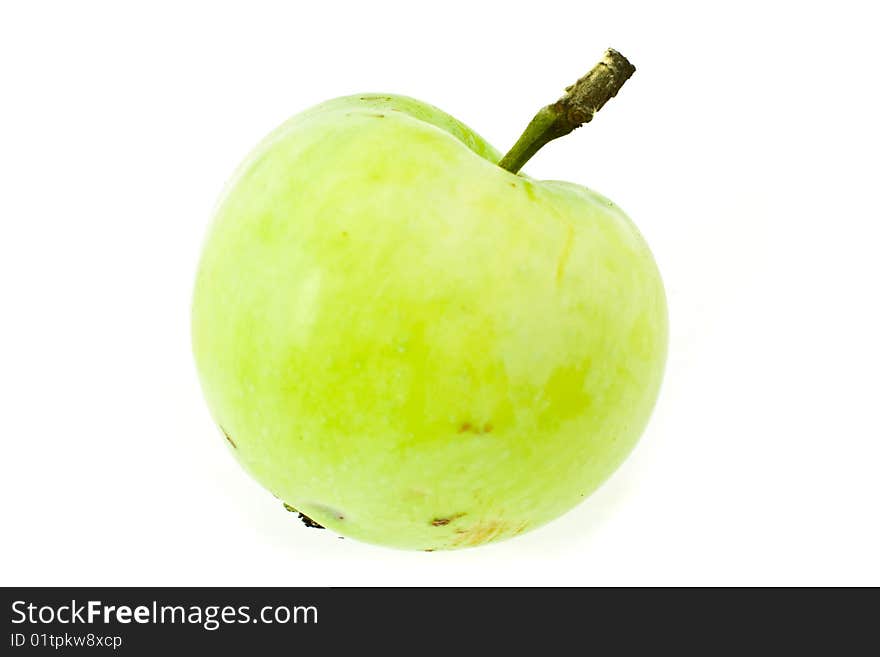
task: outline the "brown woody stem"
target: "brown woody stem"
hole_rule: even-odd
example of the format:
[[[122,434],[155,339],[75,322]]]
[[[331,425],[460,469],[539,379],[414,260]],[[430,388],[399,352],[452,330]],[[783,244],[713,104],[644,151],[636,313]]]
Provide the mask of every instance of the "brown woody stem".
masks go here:
[[[635,67],[620,53],[612,49],[608,49],[599,63],[583,77],[566,89],[566,94],[556,102],[541,109],[532,120],[522,135],[510,150],[499,162],[499,166],[513,173],[517,173],[528,160],[549,141],[565,135],[592,119],[595,114],[614,96],[635,71]]]

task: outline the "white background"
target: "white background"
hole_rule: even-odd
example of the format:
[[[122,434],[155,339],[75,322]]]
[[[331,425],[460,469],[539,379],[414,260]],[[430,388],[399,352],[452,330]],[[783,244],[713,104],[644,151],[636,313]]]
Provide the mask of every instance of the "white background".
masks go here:
[[[0,16],[0,334],[2,552],[0,578],[4,585],[727,584],[880,584],[880,513],[878,183],[878,21],[869,3],[847,2],[384,2],[4,3]],[[662,394],[648,430],[631,458],[598,493],[563,518],[518,539],[466,551],[427,554],[374,547],[304,527],[244,473],[228,453],[202,401],[189,346],[189,303],[201,241],[222,184],[248,150],[286,117],[329,97],[365,91],[403,93],[437,104],[505,150],[533,114],[595,63],[608,45],[621,50],[639,70],[590,125],[546,147],[525,169],[533,176],[584,183],[617,201],[637,223],[654,250],[668,288],[671,323],[670,357]]]

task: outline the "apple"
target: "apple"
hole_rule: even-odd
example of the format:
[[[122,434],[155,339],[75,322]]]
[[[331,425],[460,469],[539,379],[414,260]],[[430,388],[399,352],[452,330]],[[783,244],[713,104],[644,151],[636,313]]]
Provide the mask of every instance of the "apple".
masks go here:
[[[648,421],[661,382],[667,347],[667,313],[662,282],[647,244],[621,209],[599,194],[573,183],[536,180],[516,172],[539,146],[586,121],[623,83],[606,84],[608,75],[623,77],[609,56],[560,101],[540,111],[522,139],[505,158],[471,129],[437,108],[409,97],[367,93],[331,100],[295,116],[271,133],[240,166],[222,196],[202,250],[192,305],[192,345],[204,395],[233,455],[255,479],[306,519],[358,540],[400,548],[434,550],[474,546],[518,535],[560,516],[595,490],[630,453]]]

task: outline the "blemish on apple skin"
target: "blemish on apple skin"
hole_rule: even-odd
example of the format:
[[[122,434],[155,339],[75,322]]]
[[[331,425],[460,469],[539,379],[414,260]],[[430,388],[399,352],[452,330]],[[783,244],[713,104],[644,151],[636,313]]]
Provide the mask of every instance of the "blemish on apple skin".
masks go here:
[[[469,421],[465,421],[458,426],[458,434],[468,433],[479,434],[491,433],[495,427],[491,423],[487,422],[481,426],[473,424]]]
[[[220,429],[223,434],[225,438],[234,449],[238,449],[236,444],[225,429],[221,426]]]
[[[325,529],[325,527],[311,519],[310,517],[298,511],[298,516],[305,526],[309,528],[321,529]]]
[[[456,520],[466,515],[465,513],[459,513],[446,517],[436,518],[431,521],[431,525],[437,527],[441,527],[447,525]]]
[[[489,542],[498,538],[505,534],[510,535],[518,530],[521,531],[525,529],[525,525],[520,525],[512,532],[510,527],[504,523],[499,521],[482,521],[466,529],[456,529],[457,536],[454,541],[454,546],[476,546]]]
[[[314,503],[307,505],[319,512],[333,517],[340,521],[345,520],[345,515],[340,511],[334,508],[325,505]]]
[[[320,529],[325,529],[323,525],[321,525],[313,520],[308,516],[297,510],[297,509],[285,502],[283,502],[284,509],[289,512],[298,514],[299,519],[301,520],[306,527]]]
[[[362,96],[359,100],[366,101],[390,101],[393,99],[388,96]]]

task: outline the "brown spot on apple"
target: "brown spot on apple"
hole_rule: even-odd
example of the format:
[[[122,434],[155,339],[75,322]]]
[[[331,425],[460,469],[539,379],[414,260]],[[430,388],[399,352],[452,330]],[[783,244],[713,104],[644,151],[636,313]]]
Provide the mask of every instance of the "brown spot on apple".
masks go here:
[[[223,434],[225,438],[234,449],[238,449],[236,444],[230,436],[228,432],[221,426],[220,429]]]
[[[431,525],[438,527],[444,526],[449,524],[454,521],[466,515],[465,513],[459,513],[446,517],[436,518],[431,521]]]
[[[458,434],[468,433],[479,434],[491,433],[494,428],[493,424],[490,422],[483,423],[482,425],[468,421],[464,421],[458,426]]]
[[[509,524],[502,521],[492,520],[483,520],[467,527],[456,529],[453,545],[459,547],[472,547],[484,544],[505,535],[514,535],[519,533],[525,529],[525,523],[513,527]]]
[[[297,510],[297,509],[285,502],[283,502],[284,509],[289,512],[298,514],[299,519],[301,520],[306,527],[320,529],[324,529],[324,526],[318,523],[313,520],[308,516]]]

